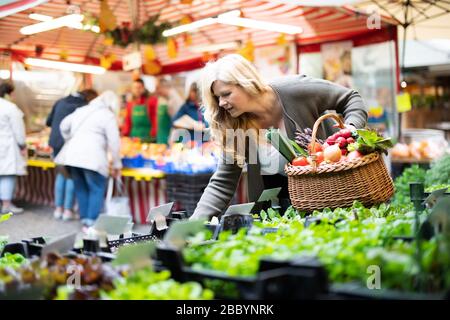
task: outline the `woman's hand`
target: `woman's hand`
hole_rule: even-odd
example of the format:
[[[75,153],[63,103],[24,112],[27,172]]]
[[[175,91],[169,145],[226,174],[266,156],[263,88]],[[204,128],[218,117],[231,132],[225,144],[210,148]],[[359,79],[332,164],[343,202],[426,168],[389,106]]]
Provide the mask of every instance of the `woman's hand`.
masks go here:
[[[352,131],[352,132],[357,130],[357,129],[354,125],[350,124],[345,124],[344,127]],[[335,128],[340,128],[339,124],[336,124],[332,126]]]

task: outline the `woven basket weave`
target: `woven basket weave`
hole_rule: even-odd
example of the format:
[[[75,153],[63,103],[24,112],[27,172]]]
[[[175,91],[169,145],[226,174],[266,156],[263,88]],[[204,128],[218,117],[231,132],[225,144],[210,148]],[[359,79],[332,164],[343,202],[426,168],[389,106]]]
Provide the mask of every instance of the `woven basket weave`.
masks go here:
[[[293,166],[288,163],[284,169],[288,177],[288,186],[290,198],[293,206],[299,210],[309,212],[326,208],[348,207],[352,205],[355,200],[361,201],[364,205],[369,206],[388,201],[392,196],[394,192],[393,182],[387,171],[386,167],[382,158],[378,153],[371,153],[363,157],[347,161],[327,164],[323,163],[317,166],[315,153],[311,155],[312,165],[304,166]],[[342,120],[335,114],[326,114],[317,120],[313,128],[311,149],[314,150],[316,134],[320,124],[324,119],[332,117],[336,120],[341,128],[345,128]]]

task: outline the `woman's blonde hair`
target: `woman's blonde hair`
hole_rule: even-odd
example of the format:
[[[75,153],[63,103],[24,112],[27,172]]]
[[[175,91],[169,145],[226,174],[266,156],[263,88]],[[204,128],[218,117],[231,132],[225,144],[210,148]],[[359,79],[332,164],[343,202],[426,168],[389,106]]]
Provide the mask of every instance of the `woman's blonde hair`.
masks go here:
[[[237,118],[233,118],[225,109],[219,106],[219,100],[214,94],[212,88],[214,81],[221,81],[228,84],[239,86],[251,96],[257,97],[266,91],[267,86],[253,65],[247,60],[239,54],[229,54],[213,62],[210,62],[203,68],[199,83],[201,88],[202,102],[205,108],[205,117],[210,126],[212,138],[220,144],[225,152],[231,152],[234,160],[242,163],[242,157],[246,156],[234,148],[227,148],[226,131],[231,129],[235,131],[241,128],[240,132],[248,133],[254,129],[258,130],[259,126],[253,117],[249,114],[245,113]],[[245,143],[245,136],[238,135],[236,146],[240,143]]]

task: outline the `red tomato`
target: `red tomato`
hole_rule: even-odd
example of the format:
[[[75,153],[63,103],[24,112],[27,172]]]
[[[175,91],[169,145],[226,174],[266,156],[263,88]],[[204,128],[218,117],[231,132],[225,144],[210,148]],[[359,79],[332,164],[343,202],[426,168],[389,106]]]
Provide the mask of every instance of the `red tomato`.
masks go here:
[[[315,153],[322,151],[323,151],[323,148],[321,144],[320,143],[316,143],[315,146],[314,154]],[[310,154],[313,153],[312,150],[312,145],[311,142],[308,146],[308,150]]]
[[[309,165],[309,164],[306,157],[301,156],[296,158],[292,161],[292,165],[297,166],[302,166]]]
[[[316,155],[316,160],[317,164],[319,164],[324,161],[324,156],[323,152],[317,152]]]

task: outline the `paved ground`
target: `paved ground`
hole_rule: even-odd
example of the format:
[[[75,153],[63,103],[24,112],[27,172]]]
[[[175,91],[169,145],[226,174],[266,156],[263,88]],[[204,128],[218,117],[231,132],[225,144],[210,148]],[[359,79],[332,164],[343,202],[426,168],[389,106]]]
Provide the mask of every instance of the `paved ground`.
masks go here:
[[[23,239],[42,236],[47,237],[56,237],[76,232],[78,232],[80,237],[82,236],[81,230],[82,226],[80,221],[67,221],[57,220],[53,218],[53,208],[45,206],[28,205],[21,203],[16,204],[25,209],[25,213],[13,215],[7,222],[0,223],[0,236],[4,235],[8,236],[8,242],[19,242]],[[149,230],[149,226],[139,225],[134,228],[134,232],[143,233]]]

